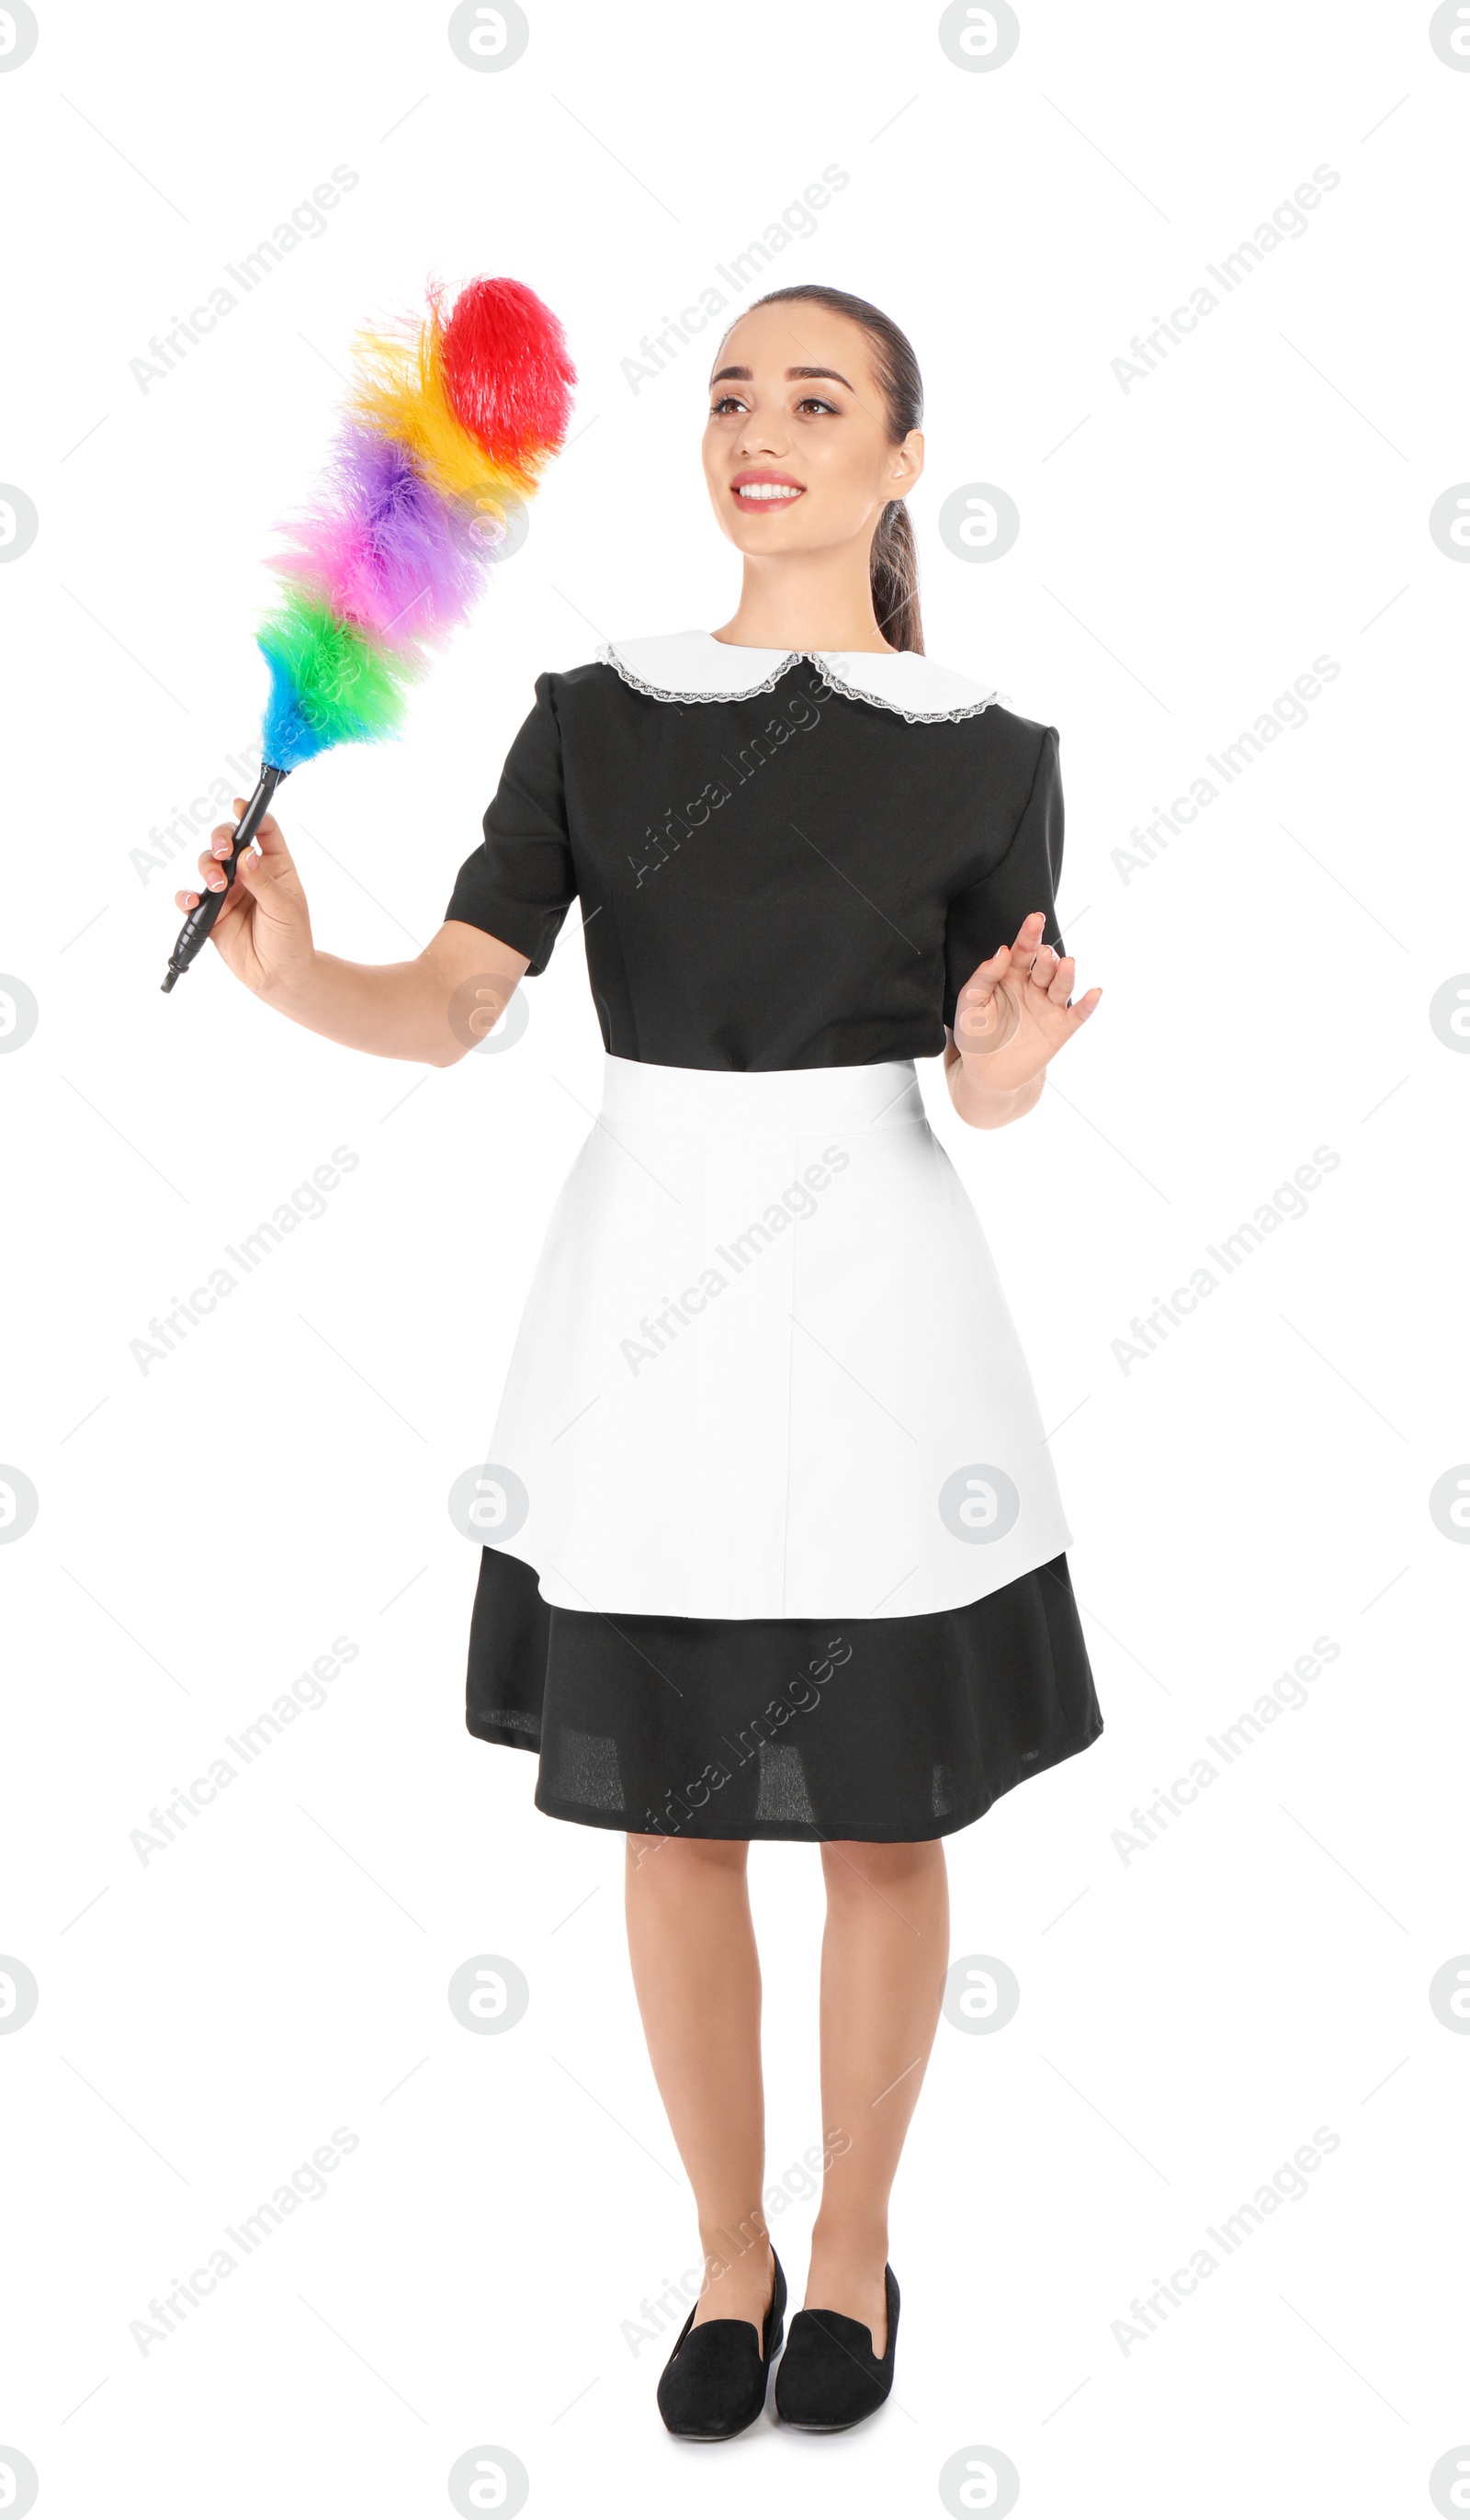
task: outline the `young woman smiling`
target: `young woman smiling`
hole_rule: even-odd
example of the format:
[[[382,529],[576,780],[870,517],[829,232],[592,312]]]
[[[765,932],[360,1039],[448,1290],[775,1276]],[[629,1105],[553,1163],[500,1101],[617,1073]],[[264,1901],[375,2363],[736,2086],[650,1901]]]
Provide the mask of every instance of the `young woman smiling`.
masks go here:
[[[904,334],[866,301],[814,286],[764,297],[732,327],[716,356],[702,460],[717,521],[743,558],[739,603],[721,628],[614,641],[594,662],[543,676],[437,934],[413,963],[364,968],[317,951],[299,877],[271,817],[212,934],[232,971],[307,1029],[379,1055],[448,1066],[494,1025],[521,977],[540,973],[575,899],[606,1055],[602,1111],[559,1197],[518,1333],[482,1487],[489,1521],[471,1625],[467,1721],[477,1737],[537,1752],[541,1811],[624,1834],[631,1969],[656,2080],[695,2198],[705,2277],[657,2392],[672,2432],[725,2439],[756,2418],[782,2331],[786,2285],[765,2226],[759,1966],[745,1878],[752,1839],[818,1843],[826,1886],[820,2022],[824,2182],[805,2292],[776,2382],[777,2415],[814,2430],[841,2429],[877,2409],[892,2386],[899,2292],[888,2264],[888,2198],[937,2023],[949,1954],[944,1841],[1015,1784],[1088,1746],[1102,1727],[1064,1558],[1068,1533],[1031,1384],[975,1213],[926,1121],[913,1061],[938,1055],[959,1118],[987,1130],[1022,1117],[1101,993],[1078,998],[1054,918],[1063,832],[1056,734],[923,653],[908,495],[923,469],[920,377]],[[222,825],[200,868],[212,885],[233,835]]]

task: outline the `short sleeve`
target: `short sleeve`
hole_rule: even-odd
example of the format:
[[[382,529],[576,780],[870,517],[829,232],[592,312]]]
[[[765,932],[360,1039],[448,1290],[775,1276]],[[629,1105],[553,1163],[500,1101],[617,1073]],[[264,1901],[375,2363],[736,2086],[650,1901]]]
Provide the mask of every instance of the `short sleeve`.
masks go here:
[[[1045,941],[1062,950],[1054,904],[1063,852],[1063,802],[1059,767],[1059,736],[1055,727],[1045,730],[1031,791],[1012,837],[996,867],[951,900],[946,923],[944,1022],[953,1028],[958,997],[979,965],[1004,944],[1012,943],[1026,916],[1038,911],[1046,913]]]
[[[496,793],[483,818],[484,840],[461,867],[444,918],[479,927],[527,957],[527,977],[543,971],[577,888],[566,826],[560,735],[549,675],[536,682],[536,704],[519,729],[507,755]]]

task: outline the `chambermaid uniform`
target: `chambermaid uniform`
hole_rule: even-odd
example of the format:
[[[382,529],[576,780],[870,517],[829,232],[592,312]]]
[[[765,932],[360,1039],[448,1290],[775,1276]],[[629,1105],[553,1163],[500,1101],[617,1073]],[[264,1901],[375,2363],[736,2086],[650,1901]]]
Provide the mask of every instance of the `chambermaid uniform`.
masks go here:
[[[1070,1538],[1034,1390],[975,1210],[926,1119],[913,1062],[941,1054],[961,986],[1034,910],[1053,946],[1063,824],[1056,731],[1009,712],[998,693],[918,654],[760,651],[694,632],[615,642],[574,671],[544,674],[445,915],[501,938],[540,973],[575,899],[606,1055],[601,1112],[558,1196],[522,1319],[473,1511],[484,1538],[468,1653],[468,1723],[479,1738],[537,1751],[539,1808],[592,1825],[720,1838],[922,1840],[962,1828],[1011,1786],[1091,1744],[1102,1727],[1064,1553]]]

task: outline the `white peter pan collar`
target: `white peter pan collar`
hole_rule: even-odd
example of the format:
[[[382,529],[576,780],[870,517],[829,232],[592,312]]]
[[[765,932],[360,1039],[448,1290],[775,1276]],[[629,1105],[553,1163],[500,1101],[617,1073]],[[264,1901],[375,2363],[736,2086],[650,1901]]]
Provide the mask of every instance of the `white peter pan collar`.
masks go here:
[[[994,685],[965,678],[929,657],[913,652],[786,651],[732,645],[700,630],[605,642],[598,651],[599,660],[611,665],[630,686],[646,696],[677,703],[738,699],[772,690],[792,665],[806,658],[829,687],[847,697],[876,703],[912,723],[950,722],[973,716],[1005,698]]]

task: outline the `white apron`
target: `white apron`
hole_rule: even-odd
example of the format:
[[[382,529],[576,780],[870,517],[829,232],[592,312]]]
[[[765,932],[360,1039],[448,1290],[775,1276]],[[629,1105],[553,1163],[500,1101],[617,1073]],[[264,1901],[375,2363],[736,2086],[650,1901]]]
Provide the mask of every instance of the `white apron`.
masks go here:
[[[472,1518],[480,1539],[534,1565],[543,1598],[560,1608],[729,1620],[910,1616],[962,1606],[1059,1555],[1070,1540],[1031,1381],[976,1214],[925,1116],[913,1060],[761,1072],[682,1069],[606,1058],[602,1109],[557,1198],[520,1325]]]

